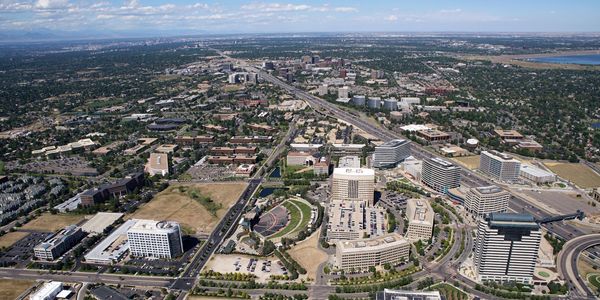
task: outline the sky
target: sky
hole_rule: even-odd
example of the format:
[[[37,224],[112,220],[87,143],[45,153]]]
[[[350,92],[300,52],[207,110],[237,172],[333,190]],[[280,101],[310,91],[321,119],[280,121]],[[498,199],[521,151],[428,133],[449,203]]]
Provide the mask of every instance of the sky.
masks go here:
[[[596,0],[518,0],[442,0],[380,1],[374,0],[348,1],[235,1],[163,0],[0,0],[0,31],[27,31],[46,30],[57,31],[124,32],[128,31],[167,32],[184,34],[199,33],[265,33],[288,32],[416,32],[465,32],[600,32],[600,1]]]

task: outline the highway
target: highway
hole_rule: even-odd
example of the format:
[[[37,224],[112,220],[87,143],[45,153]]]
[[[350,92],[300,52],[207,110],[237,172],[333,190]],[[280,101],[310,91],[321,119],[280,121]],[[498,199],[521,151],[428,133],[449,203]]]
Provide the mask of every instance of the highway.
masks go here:
[[[590,234],[588,235],[582,236],[569,240],[563,247],[558,256],[557,263],[558,269],[560,274],[564,274],[570,285],[572,298],[590,299],[594,299],[594,295],[590,288],[585,284],[585,279],[581,277],[578,271],[577,264],[578,259],[582,252],[591,247],[600,244],[600,234]]]
[[[168,287],[172,284],[173,279],[168,277],[124,275],[114,274],[101,274],[90,272],[55,272],[51,273],[47,271],[24,269],[14,269],[2,268],[0,271],[0,277],[5,278],[28,280],[52,280],[68,282],[86,282],[114,284],[147,287]]]

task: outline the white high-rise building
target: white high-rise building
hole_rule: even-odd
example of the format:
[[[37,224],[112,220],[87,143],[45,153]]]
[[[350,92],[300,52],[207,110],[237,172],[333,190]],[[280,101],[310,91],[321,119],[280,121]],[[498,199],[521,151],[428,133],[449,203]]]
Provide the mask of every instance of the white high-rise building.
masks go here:
[[[476,274],[479,281],[513,282],[531,284],[541,240],[541,233],[539,225],[530,214],[521,214],[491,213],[480,220],[475,244],[474,259]]]
[[[363,201],[372,206],[374,199],[374,193],[375,177],[374,170],[362,168],[335,168],[332,177],[332,201]]]
[[[481,152],[479,169],[484,173],[499,180],[507,182],[513,182],[517,180],[520,174],[520,170],[521,162],[508,155],[494,150],[490,151],[483,151]]]
[[[467,193],[465,197],[464,205],[467,211],[478,217],[491,213],[502,213],[507,211],[510,194],[509,192],[497,186],[490,186],[471,188]]]
[[[323,84],[318,87],[318,95],[320,96],[324,96],[328,94],[328,86],[327,84]]]
[[[408,219],[408,227],[406,233],[406,237],[411,241],[423,240],[426,241],[430,239],[432,235],[434,222],[434,213],[431,206],[428,201],[419,199],[409,199],[407,202],[406,216]]]
[[[460,186],[461,172],[459,167],[443,159],[435,157],[437,158],[428,158],[423,161],[422,174],[421,173],[423,183],[434,190],[441,193],[447,193],[448,190]]]
[[[127,231],[127,235],[130,248],[131,255],[135,257],[165,258],[170,259],[175,257],[183,253],[183,247],[179,223],[168,221],[140,220],[136,220],[136,223]]]
[[[345,86],[338,89],[338,98],[342,98],[344,99],[349,98],[349,88],[346,86]]]
[[[396,167],[401,161],[410,156],[411,151],[410,148],[410,142],[406,140],[402,139],[397,139],[386,142],[380,146],[376,146],[373,156],[373,167],[377,168],[381,168]]]

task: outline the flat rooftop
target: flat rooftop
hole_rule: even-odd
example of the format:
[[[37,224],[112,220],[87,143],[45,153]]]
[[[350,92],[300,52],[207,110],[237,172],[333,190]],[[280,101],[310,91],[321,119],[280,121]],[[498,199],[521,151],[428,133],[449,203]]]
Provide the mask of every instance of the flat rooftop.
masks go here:
[[[491,186],[486,186],[476,187],[475,190],[476,190],[481,194],[493,194],[498,193],[503,191],[504,190],[499,187],[494,185],[489,185]]]
[[[391,140],[386,142],[379,146],[377,147],[397,147],[402,145],[408,143],[408,141],[403,139],[394,139],[396,140]]]
[[[124,215],[123,213],[99,212],[82,226],[81,227],[84,232],[91,233],[103,233],[104,229],[105,229],[116,221]]]
[[[336,246],[344,252],[360,252],[370,250],[376,250],[384,248],[390,246],[395,245],[408,244],[408,242],[405,238],[400,235],[396,233],[390,233],[384,235],[371,238],[367,239],[362,239],[343,241],[339,241]]]
[[[336,175],[348,175],[367,176],[374,176],[375,173],[373,169],[361,168],[335,168],[333,174]]]
[[[435,157],[433,158],[428,159],[428,160],[435,164],[446,168],[450,168],[452,167],[459,168],[456,166],[452,163],[448,161],[438,157]]]

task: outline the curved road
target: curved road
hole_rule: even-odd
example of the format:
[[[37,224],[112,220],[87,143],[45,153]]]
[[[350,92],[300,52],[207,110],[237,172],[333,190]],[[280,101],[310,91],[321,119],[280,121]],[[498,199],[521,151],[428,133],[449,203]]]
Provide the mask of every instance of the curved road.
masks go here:
[[[558,270],[562,277],[569,282],[572,288],[573,297],[583,297],[586,299],[594,299],[594,295],[590,288],[586,285],[585,281],[578,272],[577,263],[579,257],[581,253],[592,246],[600,244],[600,234],[590,234],[582,236],[570,240],[564,245],[558,256]]]

